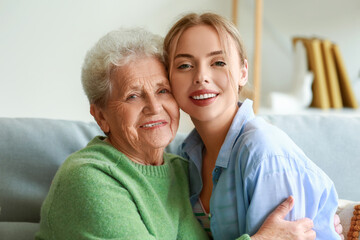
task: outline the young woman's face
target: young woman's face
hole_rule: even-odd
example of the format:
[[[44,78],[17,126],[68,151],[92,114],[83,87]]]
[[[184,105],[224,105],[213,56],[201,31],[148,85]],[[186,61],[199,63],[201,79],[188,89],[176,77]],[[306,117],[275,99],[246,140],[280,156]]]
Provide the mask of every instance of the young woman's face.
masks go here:
[[[174,54],[171,58],[170,81],[173,94],[181,109],[190,115],[193,120],[198,121],[205,121],[220,120],[225,116],[233,116],[237,109],[237,87],[245,85],[247,78],[247,65],[243,68],[241,67],[240,60],[237,49],[233,40],[230,41],[228,55],[225,59],[224,51],[217,33],[213,27],[206,25],[198,25],[185,30],[180,37]],[[230,79],[229,69],[233,77]],[[234,80],[234,84],[230,83]]]

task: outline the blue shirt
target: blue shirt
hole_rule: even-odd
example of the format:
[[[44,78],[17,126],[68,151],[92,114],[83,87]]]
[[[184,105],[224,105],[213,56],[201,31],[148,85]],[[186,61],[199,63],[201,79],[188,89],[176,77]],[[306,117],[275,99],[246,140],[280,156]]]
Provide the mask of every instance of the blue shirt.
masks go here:
[[[255,234],[268,215],[291,194],[295,199],[295,205],[291,212],[286,216],[286,220],[296,220],[306,217],[311,218],[314,222],[314,229],[317,235],[317,239],[341,239],[334,229],[334,215],[338,206],[336,190],[333,183],[325,173],[310,160],[304,153],[283,131],[254,115],[251,100],[245,100],[243,104],[239,103],[239,109],[232,123],[218,156],[213,174],[213,188],[210,202],[211,230],[215,240],[233,240],[245,233]],[[199,197],[202,187],[202,181],[201,176],[203,143],[195,128],[180,147],[180,154],[189,160],[191,203],[195,204]]]

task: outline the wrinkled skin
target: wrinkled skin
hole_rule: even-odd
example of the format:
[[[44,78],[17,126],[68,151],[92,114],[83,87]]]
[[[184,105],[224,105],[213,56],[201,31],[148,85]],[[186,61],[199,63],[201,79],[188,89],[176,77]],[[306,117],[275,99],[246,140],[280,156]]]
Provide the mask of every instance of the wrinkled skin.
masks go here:
[[[160,165],[163,163],[163,153],[165,148],[175,136],[178,127],[179,119],[179,109],[177,104],[171,93],[170,86],[164,65],[154,57],[141,57],[121,67],[115,68],[111,73],[112,92],[105,106],[101,107],[94,104],[91,105],[91,112],[98,124],[108,137],[106,141],[110,142],[113,146],[128,157],[133,161],[141,164]]]
[[[311,219],[305,218],[298,220],[293,222],[284,220],[285,217],[288,213],[294,206],[294,199],[290,196],[287,200],[280,204],[267,218],[258,231],[254,236],[250,236],[252,240],[268,240],[272,239],[283,240],[312,240],[316,238],[316,234],[314,230],[312,230],[313,226],[313,222]]]
[[[294,200],[291,195],[287,200],[280,204],[267,218],[261,227],[255,235],[250,237],[253,240],[268,240],[272,239],[283,240],[309,240],[316,239],[316,233],[313,229],[313,222],[311,219],[305,218],[293,222],[284,220],[285,216],[290,212],[294,205]],[[336,214],[334,217],[334,225],[337,233],[340,235],[341,239],[344,239],[343,230],[340,220],[339,216]]]

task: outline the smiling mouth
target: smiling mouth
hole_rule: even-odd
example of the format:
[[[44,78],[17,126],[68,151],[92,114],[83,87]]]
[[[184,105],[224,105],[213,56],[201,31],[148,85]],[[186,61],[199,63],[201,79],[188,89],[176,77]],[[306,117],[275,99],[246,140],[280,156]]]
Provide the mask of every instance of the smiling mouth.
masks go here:
[[[166,123],[162,122],[155,122],[157,123],[153,123],[142,125],[141,128],[149,128],[157,126],[158,126]]]
[[[212,94],[202,94],[194,96],[191,96],[192,99],[197,100],[205,100],[211,98],[213,98],[217,96],[217,94],[216,94],[210,93]]]

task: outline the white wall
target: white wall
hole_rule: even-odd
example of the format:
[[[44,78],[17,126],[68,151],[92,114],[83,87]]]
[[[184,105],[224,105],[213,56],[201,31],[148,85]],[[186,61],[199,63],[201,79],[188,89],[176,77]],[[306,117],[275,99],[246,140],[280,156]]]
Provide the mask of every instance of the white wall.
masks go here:
[[[142,26],[156,33],[164,35],[171,25],[181,13],[192,11],[214,11],[230,19],[231,11],[231,0],[135,0],[131,1],[117,0],[64,0],[60,1],[36,0],[0,0],[0,117],[37,117],[92,121],[87,101],[80,83],[80,70],[86,51],[105,33],[120,26]],[[277,0],[264,0],[263,60],[262,65],[262,93],[285,90],[291,86],[291,36],[302,34],[325,37],[339,44],[352,82],[359,81],[360,61],[360,1],[356,0],[307,0],[299,1]],[[248,51],[251,67],[252,61],[253,23],[254,0],[239,0],[239,27]],[[182,115],[183,120],[179,130],[187,131],[189,120]]]
[[[292,64],[292,50],[291,39],[296,36],[318,37],[331,40],[339,45],[347,70],[348,74],[352,82],[354,90],[357,94],[358,102],[360,99],[360,11],[360,0],[304,0],[300,1],[278,0],[264,0],[263,17],[262,72],[262,104],[266,106],[265,99],[266,94],[272,91],[286,91],[291,88]],[[239,19],[238,24],[248,51],[250,62],[250,66],[252,64],[253,32],[254,23],[253,19],[254,5],[255,0],[240,0],[239,9]]]
[[[80,70],[86,51],[102,36],[109,31],[120,26],[142,26],[153,32],[164,36],[172,24],[182,13],[192,11],[213,11],[229,18],[231,14],[231,1],[205,0],[135,0],[131,1],[119,0],[78,0],[74,1],[66,0],[59,1],[37,0],[0,0],[0,74],[0,117],[36,117],[92,121],[87,100],[80,83]]]

